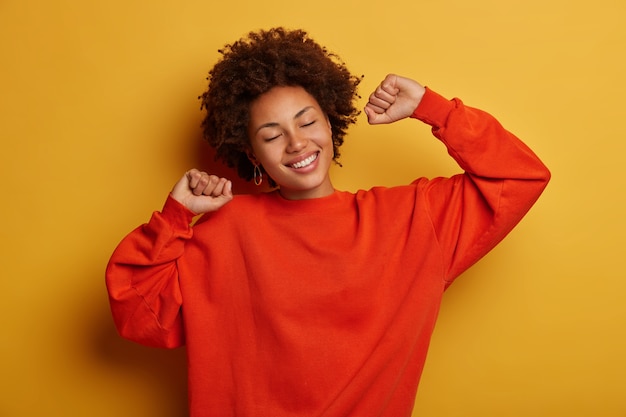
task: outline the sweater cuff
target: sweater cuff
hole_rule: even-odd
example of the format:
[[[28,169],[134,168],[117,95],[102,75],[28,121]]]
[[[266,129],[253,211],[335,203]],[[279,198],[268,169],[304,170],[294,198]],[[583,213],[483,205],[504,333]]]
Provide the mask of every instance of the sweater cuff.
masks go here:
[[[182,204],[176,200],[170,195],[168,195],[161,212],[162,218],[175,229],[184,230],[188,230],[196,214],[187,208]]]
[[[426,87],[426,91],[419,104],[411,116],[433,127],[441,127],[445,126],[449,114],[455,107],[455,102],[444,97]]]

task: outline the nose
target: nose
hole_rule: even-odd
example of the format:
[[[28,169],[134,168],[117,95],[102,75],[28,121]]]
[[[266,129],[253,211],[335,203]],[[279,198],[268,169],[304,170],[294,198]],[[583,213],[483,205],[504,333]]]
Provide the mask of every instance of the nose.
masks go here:
[[[289,133],[287,148],[287,152],[292,153],[296,153],[307,147],[308,139],[302,135],[295,132],[290,134]]]

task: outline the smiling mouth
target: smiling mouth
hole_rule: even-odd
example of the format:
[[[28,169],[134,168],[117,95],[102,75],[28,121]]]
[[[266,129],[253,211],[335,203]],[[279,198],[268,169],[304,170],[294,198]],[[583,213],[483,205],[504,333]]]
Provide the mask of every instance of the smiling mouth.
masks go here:
[[[303,168],[309,165],[315,161],[318,157],[320,153],[315,153],[307,158],[294,164],[290,165],[291,168],[298,169]]]

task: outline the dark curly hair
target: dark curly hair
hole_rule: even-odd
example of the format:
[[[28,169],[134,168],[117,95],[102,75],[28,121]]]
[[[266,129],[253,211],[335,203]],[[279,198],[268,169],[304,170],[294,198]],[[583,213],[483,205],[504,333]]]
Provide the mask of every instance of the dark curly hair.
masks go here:
[[[289,30],[280,27],[251,33],[219,51],[223,56],[208,74],[208,89],[200,96],[201,108],[206,109],[206,116],[202,123],[204,137],[216,151],[216,159],[223,161],[228,166],[236,169],[239,176],[248,181],[253,178],[253,166],[246,153],[250,148],[248,133],[249,107],[254,100],[276,86],[300,86],[315,98],[331,123],[335,163],[339,156],[339,148],[342,144],[349,125],[355,123],[358,112],[355,103],[358,98],[357,87],[363,78],[352,75],[339,57],[317,43],[303,30]]]

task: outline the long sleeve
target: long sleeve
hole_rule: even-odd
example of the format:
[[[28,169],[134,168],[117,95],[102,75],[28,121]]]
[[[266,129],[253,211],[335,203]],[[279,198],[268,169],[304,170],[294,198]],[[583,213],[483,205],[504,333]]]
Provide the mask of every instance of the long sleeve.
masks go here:
[[[428,89],[413,117],[431,125],[433,134],[443,142],[451,155],[466,173],[448,178],[438,178],[424,184],[427,208],[449,269],[445,274],[448,283],[479,259],[501,241],[522,218],[539,197],[550,179],[550,172],[534,153],[514,135],[503,128],[498,121],[484,111],[466,106],[458,99],[448,100]]]
[[[193,235],[190,225],[193,218],[193,214],[169,196],[162,211],[154,213],[148,223],[139,227],[126,236],[114,251],[106,270],[106,281],[113,317],[119,333],[124,337],[148,346],[173,348],[185,344],[181,312],[182,300],[178,278],[177,259],[183,254],[185,242]]]

